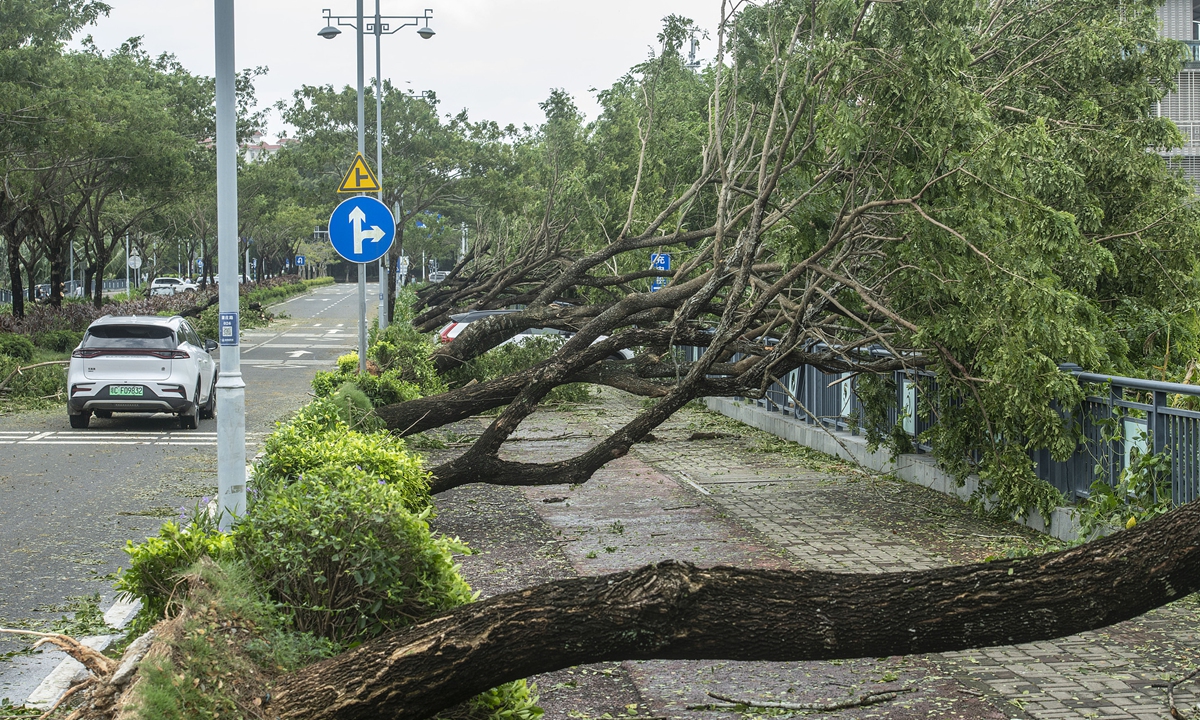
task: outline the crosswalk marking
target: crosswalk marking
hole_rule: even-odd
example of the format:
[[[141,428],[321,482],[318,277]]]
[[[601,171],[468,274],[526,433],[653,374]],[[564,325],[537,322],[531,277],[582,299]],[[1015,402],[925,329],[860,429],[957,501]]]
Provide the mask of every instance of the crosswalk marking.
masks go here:
[[[217,445],[217,432],[123,432],[75,430],[73,431],[50,431],[38,433],[30,431],[0,431],[0,444],[43,445],[166,445],[213,446]],[[247,442],[256,442],[265,437],[266,433],[249,431],[246,435]]]

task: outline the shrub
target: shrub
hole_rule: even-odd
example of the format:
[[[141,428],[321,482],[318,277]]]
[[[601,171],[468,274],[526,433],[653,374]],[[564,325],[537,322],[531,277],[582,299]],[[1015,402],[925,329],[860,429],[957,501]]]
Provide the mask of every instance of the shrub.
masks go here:
[[[173,626],[164,627],[156,639],[159,649],[146,657],[139,667],[139,681],[134,683],[128,704],[120,716],[154,720],[192,720],[198,718],[262,718],[261,703],[273,677],[337,653],[338,647],[325,640],[289,629],[283,616],[254,584],[248,571],[237,563],[202,560],[183,572],[178,601],[188,612]]]
[[[368,350],[368,358],[375,361],[382,371],[395,371],[400,379],[418,386],[424,395],[436,394],[445,391],[445,386],[433,366],[430,355],[437,349],[431,338],[415,329],[409,322],[392,323],[388,328],[374,333],[374,338]]]
[[[341,643],[369,638],[472,600],[470,589],[458,573],[450,553],[468,551],[461,543],[433,535],[426,522],[430,511],[411,512],[412,499],[400,485],[388,483],[357,467],[326,466],[288,483],[265,485],[236,532],[236,544],[255,576],[293,620],[295,628]]]
[[[33,359],[34,348],[34,344],[25,336],[14,333],[4,332],[0,332],[0,355],[5,355],[20,361],[27,362]]]
[[[141,599],[143,606],[141,615],[151,623],[167,615],[169,603],[181,600],[175,589],[180,575],[203,557],[219,560],[233,558],[234,548],[231,536],[220,532],[207,518],[207,512],[198,511],[193,518],[195,522],[182,525],[170,520],[161,526],[158,534],[139,544],[128,541],[124,550],[130,557],[130,568],[121,572],[115,584],[115,589],[129,596]],[[201,505],[208,504],[205,498]]]
[[[337,358],[337,371],[319,371],[312,382],[314,393],[318,398],[329,397],[351,382],[370,399],[374,407],[403,402],[442,391],[443,387],[426,355],[424,362],[429,372],[420,379],[425,383],[424,387],[412,381],[418,378],[418,374],[413,372],[412,367],[394,367],[380,371],[378,375],[368,373],[360,375],[357,371],[358,355],[354,351]]]
[[[376,482],[381,482],[394,487],[405,507],[412,511],[423,511],[429,504],[429,474],[422,469],[420,459],[406,451],[404,441],[384,432],[364,433],[352,430],[342,417],[340,408],[331,400],[317,400],[306,407],[289,423],[280,426],[264,443],[264,457],[254,469],[254,479],[258,487],[300,481],[306,474],[323,472],[328,468],[356,468]]]
[[[36,346],[56,352],[69,352],[78,346],[83,337],[83,333],[69,330],[50,330],[35,334],[33,339]]]

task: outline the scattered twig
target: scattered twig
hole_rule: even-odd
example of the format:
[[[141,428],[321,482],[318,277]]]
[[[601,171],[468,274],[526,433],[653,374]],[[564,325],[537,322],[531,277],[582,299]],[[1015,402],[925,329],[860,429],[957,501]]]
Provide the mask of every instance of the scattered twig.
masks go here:
[[[684,505],[680,506],[666,507],[662,508],[663,511],[670,511],[682,509],[688,509],[700,507],[701,505],[693,504],[691,505]]]
[[[1200,668],[1196,668],[1182,678],[1171,682],[1167,684],[1167,693],[1169,704],[1169,715],[1176,720],[1187,720],[1188,716],[1178,709],[1175,702],[1174,691],[1179,685],[1188,681],[1200,673]]]
[[[897,689],[867,692],[857,698],[827,703],[793,703],[774,701],[739,699],[709,691],[706,695],[729,705],[706,704],[686,707],[689,710],[733,709],[739,707],[749,707],[765,709],[776,709],[811,712],[830,712],[843,709],[868,706],[892,700],[901,694],[916,691],[911,687]]]
[[[54,365],[70,365],[70,360],[59,360],[57,361],[47,361],[23,367],[19,365],[7,376],[3,382],[0,382],[0,391],[4,390],[15,376],[22,374],[24,370],[28,370],[40,367]]]

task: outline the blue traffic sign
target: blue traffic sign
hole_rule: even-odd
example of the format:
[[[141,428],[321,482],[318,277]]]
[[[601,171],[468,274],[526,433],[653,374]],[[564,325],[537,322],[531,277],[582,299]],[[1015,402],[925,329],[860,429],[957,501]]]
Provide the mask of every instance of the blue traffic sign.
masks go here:
[[[295,260],[295,264],[297,267],[301,267],[305,266],[306,260],[306,256],[302,255],[298,255]]]
[[[662,271],[669,271],[671,268],[670,255],[666,253],[651,253],[651,269]]]
[[[665,287],[667,283],[667,279],[662,277],[658,277],[654,279],[651,285],[651,292],[656,292]]]
[[[203,268],[204,264],[202,259],[201,258],[197,258],[196,260],[196,264],[197,268]]]
[[[393,242],[395,234],[395,224],[393,215],[386,205],[374,198],[367,196],[356,196],[348,199],[339,204],[330,217],[329,236],[334,250],[345,259],[357,263],[365,263],[377,260],[387,252]]]

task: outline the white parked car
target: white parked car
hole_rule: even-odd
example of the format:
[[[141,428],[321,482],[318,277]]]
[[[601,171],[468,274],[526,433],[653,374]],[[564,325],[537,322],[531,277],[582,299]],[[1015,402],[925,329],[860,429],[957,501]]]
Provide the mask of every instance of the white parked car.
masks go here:
[[[201,340],[185,318],[150,316],[104,316],[91,324],[79,346],[73,351],[68,372],[68,414],[72,428],[86,428],[92,415],[106,419],[116,412],[169,413],[178,415],[182,428],[195,429],[199,420],[215,416],[215,397],[216,363],[210,354],[218,346],[214,340]]]
[[[179,293],[196,291],[199,288],[196,284],[184,279],[172,277],[160,277],[154,279],[150,286],[149,293],[152,295],[173,295]]]
[[[490,310],[472,311],[450,315],[451,321],[438,332],[438,339],[443,343],[452,342],[472,322],[494,315],[515,313],[519,311],[504,309],[502,310]],[[574,334],[551,328],[529,328],[500,344],[503,345],[511,343],[522,345],[530,338],[538,336],[545,336],[569,338]],[[620,349],[607,359],[612,360],[628,360],[633,359],[635,353],[628,349]],[[593,344],[607,339],[608,335],[599,335]]]

